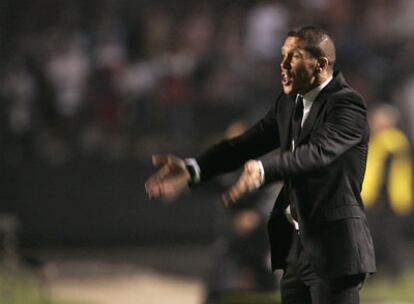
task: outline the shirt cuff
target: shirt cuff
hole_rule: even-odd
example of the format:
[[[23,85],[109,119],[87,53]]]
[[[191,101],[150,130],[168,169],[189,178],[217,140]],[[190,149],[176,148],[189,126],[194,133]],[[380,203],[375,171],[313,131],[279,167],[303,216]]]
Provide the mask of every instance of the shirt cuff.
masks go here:
[[[186,158],[185,161],[186,166],[190,174],[191,178],[191,185],[195,185],[199,183],[200,183],[201,173],[201,171],[196,159],[192,158]]]
[[[258,188],[262,186],[264,184],[265,180],[265,175],[263,163],[259,160],[257,160],[257,163],[259,167],[260,175],[260,181],[257,187]]]

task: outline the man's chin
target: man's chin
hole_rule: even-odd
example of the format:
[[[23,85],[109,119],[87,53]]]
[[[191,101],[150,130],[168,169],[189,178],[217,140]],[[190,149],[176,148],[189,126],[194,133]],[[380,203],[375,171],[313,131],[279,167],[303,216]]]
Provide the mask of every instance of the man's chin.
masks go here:
[[[283,92],[287,95],[288,95],[292,93],[292,86],[282,86],[283,90]]]

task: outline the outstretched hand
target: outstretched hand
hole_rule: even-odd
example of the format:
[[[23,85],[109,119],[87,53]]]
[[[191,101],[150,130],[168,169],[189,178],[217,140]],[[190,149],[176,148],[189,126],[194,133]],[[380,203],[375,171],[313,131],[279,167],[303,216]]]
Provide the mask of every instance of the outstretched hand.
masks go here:
[[[152,155],[152,161],[155,166],[161,166],[161,168],[146,181],[145,188],[149,198],[160,198],[169,201],[173,200],[188,188],[188,183],[191,178],[184,160],[173,155]]]
[[[230,204],[230,203],[234,203],[245,195],[254,191],[261,186],[262,181],[261,170],[258,161],[254,160],[250,160],[245,163],[243,172],[239,179],[228,191],[223,194],[222,198],[226,206]]]

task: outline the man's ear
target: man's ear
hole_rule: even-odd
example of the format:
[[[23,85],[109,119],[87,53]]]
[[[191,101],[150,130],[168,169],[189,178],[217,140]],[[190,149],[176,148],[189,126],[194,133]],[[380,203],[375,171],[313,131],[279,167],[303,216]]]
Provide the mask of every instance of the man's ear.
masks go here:
[[[329,61],[327,57],[319,57],[318,59],[317,68],[319,72],[320,72],[325,69],[329,66]]]

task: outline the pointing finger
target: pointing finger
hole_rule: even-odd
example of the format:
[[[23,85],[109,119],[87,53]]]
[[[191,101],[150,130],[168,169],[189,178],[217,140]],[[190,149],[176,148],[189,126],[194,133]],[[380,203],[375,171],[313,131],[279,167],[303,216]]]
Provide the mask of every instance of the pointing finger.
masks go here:
[[[222,197],[224,202],[227,207],[229,203],[235,203],[246,191],[245,182],[243,178],[240,178],[239,181],[226,192],[224,193]]]

